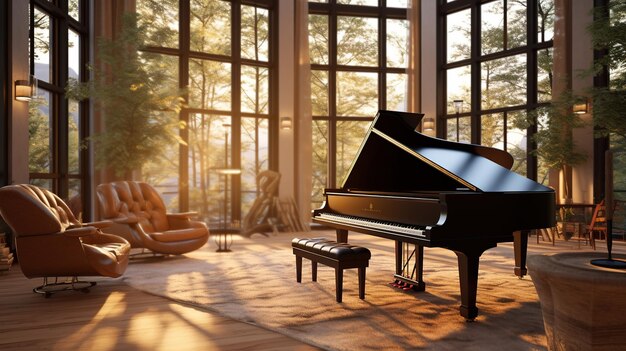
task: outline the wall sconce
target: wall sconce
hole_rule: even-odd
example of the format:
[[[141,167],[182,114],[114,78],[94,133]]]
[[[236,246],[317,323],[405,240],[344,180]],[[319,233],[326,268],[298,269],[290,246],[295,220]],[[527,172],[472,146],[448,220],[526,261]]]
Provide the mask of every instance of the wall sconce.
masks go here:
[[[292,128],[292,121],[291,117],[281,117],[280,120],[280,129],[287,130],[291,130]]]
[[[434,136],[435,134],[435,123],[434,118],[430,117],[427,117],[423,119],[422,124],[422,133],[429,136]]]
[[[28,102],[37,95],[37,79],[31,75],[28,80],[15,80],[15,100],[21,101]]]
[[[589,106],[588,100],[583,100],[585,101],[575,103],[573,106],[573,113],[578,114],[584,114],[588,113],[588,104]]]

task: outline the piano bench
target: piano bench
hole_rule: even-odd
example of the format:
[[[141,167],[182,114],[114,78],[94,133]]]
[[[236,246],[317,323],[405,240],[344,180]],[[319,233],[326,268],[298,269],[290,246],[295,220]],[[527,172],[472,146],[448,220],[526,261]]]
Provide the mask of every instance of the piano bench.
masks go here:
[[[340,243],[328,240],[324,238],[294,238],[292,242],[293,253],[296,255],[296,274],[297,282],[300,283],[302,275],[302,257],[306,258],[312,261],[312,281],[317,281],[317,262],[327,266],[335,268],[336,290],[336,302],[342,302],[343,274],[343,269],[358,268],[359,290],[359,298],[364,300],[365,294],[365,275],[371,255],[370,251],[366,248],[352,245],[345,243]]]

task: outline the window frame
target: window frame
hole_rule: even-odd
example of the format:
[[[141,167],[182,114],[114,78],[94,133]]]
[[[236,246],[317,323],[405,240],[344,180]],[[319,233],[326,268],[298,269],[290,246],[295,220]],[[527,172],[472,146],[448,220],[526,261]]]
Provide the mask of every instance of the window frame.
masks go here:
[[[51,50],[51,78],[49,82],[37,79],[39,89],[47,92],[51,95],[52,108],[50,108],[52,145],[50,150],[52,159],[51,172],[29,172],[29,179],[31,183],[36,180],[50,180],[52,187],[52,191],[62,198],[68,200],[70,187],[68,181],[75,179],[81,181],[80,192],[80,204],[83,219],[91,219],[91,200],[90,155],[87,149],[79,148],[79,173],[70,173],[68,168],[69,136],[68,126],[69,114],[68,101],[65,97],[65,88],[69,77],[68,70],[68,34],[70,30],[78,34],[79,42],[79,76],[83,82],[89,81],[89,73],[86,65],[89,60],[90,36],[90,29],[89,17],[90,9],[88,0],[77,0],[79,4],[79,21],[75,19],[69,14],[68,1],[62,1],[30,0],[29,17],[29,24],[30,52],[29,63],[31,75],[35,76],[34,43],[34,14],[35,8],[49,16],[53,43]],[[89,136],[89,99],[78,102],[78,111],[80,122],[78,133],[79,142]]]
[[[328,16],[329,45],[328,50],[328,64],[311,63],[311,72],[318,71],[326,72],[328,77],[328,116],[312,115],[313,123],[320,121],[327,121],[328,135],[326,178],[326,188],[335,188],[341,185],[342,179],[337,179],[338,157],[337,137],[339,123],[355,121],[364,122],[372,122],[375,116],[339,116],[337,110],[337,74],[345,72],[376,73],[378,82],[377,90],[378,98],[377,104],[378,109],[387,109],[387,74],[407,74],[407,67],[387,67],[386,53],[387,49],[387,20],[407,20],[407,8],[398,8],[386,7],[386,0],[379,0],[378,6],[373,6],[338,4],[336,0],[328,0],[328,2],[308,2],[308,16],[315,15]],[[351,16],[371,18],[376,18],[378,22],[378,58],[376,66],[362,66],[342,65],[337,63],[337,54],[338,50],[337,41],[337,19],[342,16]],[[313,198],[312,207],[320,204]]]
[[[475,144],[481,144],[481,116],[500,113],[504,114],[504,139],[506,143],[507,127],[507,115],[512,112],[524,111],[528,114],[532,113],[541,107],[549,106],[550,102],[538,102],[538,51],[553,48],[553,40],[541,42],[537,40],[538,26],[537,17],[539,0],[527,0],[526,45],[512,48],[506,48],[500,51],[483,55],[481,51],[481,6],[492,1],[478,0],[468,0],[449,2],[439,0],[438,7],[437,54],[438,70],[437,87],[437,137],[445,139],[447,134],[447,120],[457,119],[457,114],[448,113],[449,98],[447,96],[447,70],[454,68],[470,66],[471,72],[471,111],[458,113],[458,117],[470,117],[471,134],[470,143]],[[481,64],[489,61],[511,57],[522,54],[526,55],[526,103],[514,106],[501,107],[483,110],[481,98]],[[467,9],[471,10],[471,53],[469,58],[453,62],[447,62],[447,16],[454,13]],[[527,142],[526,173],[527,177],[536,180],[538,175],[538,158],[532,154],[537,145],[533,142],[533,136],[537,131],[537,124],[533,123],[527,128],[526,135]],[[504,42],[505,48],[507,41],[505,37]],[[506,31],[506,21],[504,25]]]
[[[231,64],[231,84],[233,88],[231,94],[231,107],[229,111],[207,108],[196,108],[184,107],[179,114],[179,120],[187,125],[192,114],[213,114],[231,117],[230,150],[230,167],[241,169],[241,138],[242,118],[248,117],[268,120],[268,169],[278,170],[278,85],[278,71],[277,67],[278,53],[278,35],[277,0],[220,0],[231,3],[231,52],[230,56],[195,51],[190,48],[190,0],[178,0],[179,18],[178,33],[178,48],[172,48],[149,46],[139,48],[141,52],[174,56],[178,59],[179,69],[178,77],[179,88],[185,89],[190,81],[189,62],[194,59],[223,62]],[[257,7],[268,10],[269,21],[269,49],[267,62],[257,61],[241,57],[241,5]],[[256,66],[268,69],[268,101],[269,105],[267,114],[241,111],[241,66]],[[184,212],[189,210],[190,199],[189,194],[189,173],[190,151],[188,145],[180,144],[179,149],[178,193],[179,199],[179,210]],[[230,221],[240,221],[242,217],[242,197],[241,174],[235,174],[229,177],[230,187],[226,196],[230,201]],[[185,143],[189,141],[189,133],[187,128],[182,128],[179,135]]]

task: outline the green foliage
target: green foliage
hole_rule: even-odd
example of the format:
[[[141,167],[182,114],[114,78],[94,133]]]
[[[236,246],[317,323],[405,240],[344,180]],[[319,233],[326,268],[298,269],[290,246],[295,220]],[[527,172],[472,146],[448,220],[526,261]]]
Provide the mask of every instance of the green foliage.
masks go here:
[[[583,127],[585,125],[580,116],[572,112],[571,106],[580,99],[572,95],[568,92],[558,99],[555,99],[549,107],[537,110],[531,121],[537,120],[538,130],[534,137],[537,147],[535,153],[544,161],[547,166],[557,169],[563,169],[564,167],[577,165],[585,161],[587,156],[577,150],[572,130]]]
[[[46,99],[32,99],[29,104],[29,117],[28,121],[29,127],[29,173],[46,173],[50,172],[51,166],[51,144],[50,118],[45,112],[48,108]]]
[[[111,167],[118,176],[128,176],[133,170],[141,170],[145,163],[162,155],[163,146],[177,141],[182,142],[178,136],[178,128],[183,127],[171,111],[178,112],[183,104],[182,93],[163,83],[168,72],[149,68],[136,49],[144,46],[146,29],[142,26],[138,25],[136,15],[126,14],[123,18],[122,30],[117,40],[106,40],[101,38],[98,42],[98,58],[105,68],[91,68],[94,72],[94,80],[86,83],[81,83],[74,80],[70,81],[66,90],[67,96],[78,100],[91,97],[104,114],[105,122],[105,131],[89,136],[88,141],[93,143],[97,168]]]

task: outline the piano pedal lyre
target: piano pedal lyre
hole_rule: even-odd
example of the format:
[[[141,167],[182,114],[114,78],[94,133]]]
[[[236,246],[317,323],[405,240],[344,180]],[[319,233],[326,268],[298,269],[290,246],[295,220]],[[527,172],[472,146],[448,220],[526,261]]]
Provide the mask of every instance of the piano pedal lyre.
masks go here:
[[[423,273],[423,247],[419,245],[398,241],[396,241],[396,272],[394,275],[395,280],[389,284],[405,291],[425,291],[425,285],[422,279]]]

